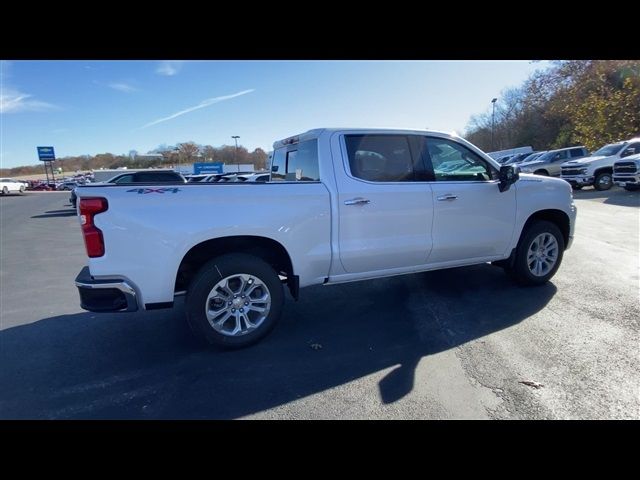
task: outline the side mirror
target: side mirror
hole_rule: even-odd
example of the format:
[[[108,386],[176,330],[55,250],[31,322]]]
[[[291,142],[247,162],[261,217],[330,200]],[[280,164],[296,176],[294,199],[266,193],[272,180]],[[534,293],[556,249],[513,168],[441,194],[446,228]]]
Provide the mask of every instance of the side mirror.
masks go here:
[[[512,184],[519,180],[519,167],[516,165],[502,165],[499,171],[499,189],[501,193],[508,190]]]

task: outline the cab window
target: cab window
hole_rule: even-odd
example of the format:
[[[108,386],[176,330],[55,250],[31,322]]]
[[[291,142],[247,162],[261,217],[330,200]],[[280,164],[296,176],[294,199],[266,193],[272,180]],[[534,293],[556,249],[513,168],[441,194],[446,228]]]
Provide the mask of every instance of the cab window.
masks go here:
[[[448,139],[432,137],[427,137],[426,142],[426,161],[431,164],[434,173],[435,181],[489,181],[497,178],[497,170],[486,161],[466,147]]]

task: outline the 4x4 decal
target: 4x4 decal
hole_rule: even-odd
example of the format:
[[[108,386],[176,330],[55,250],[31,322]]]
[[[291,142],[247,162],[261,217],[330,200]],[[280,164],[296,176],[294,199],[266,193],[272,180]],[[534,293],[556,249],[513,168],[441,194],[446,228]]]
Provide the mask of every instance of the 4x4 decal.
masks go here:
[[[172,193],[176,193],[181,190],[176,187],[165,187],[163,188],[135,188],[126,191],[129,192],[135,192],[139,194],[159,193],[163,194],[168,192]]]

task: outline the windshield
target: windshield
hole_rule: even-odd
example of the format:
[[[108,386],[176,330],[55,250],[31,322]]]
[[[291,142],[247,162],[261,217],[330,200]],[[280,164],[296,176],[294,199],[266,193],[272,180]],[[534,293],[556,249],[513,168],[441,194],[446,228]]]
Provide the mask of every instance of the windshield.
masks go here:
[[[558,152],[553,151],[549,151],[551,152],[548,152],[539,156],[539,157],[534,160],[544,162],[547,161],[548,161]]]
[[[523,159],[522,162],[523,163],[527,162],[532,161],[538,158],[542,155],[544,154],[540,153],[533,153],[531,154],[530,154]]]
[[[592,154],[592,156],[609,156],[617,154],[624,146],[624,143],[620,143],[614,144],[607,145],[601,148]]]

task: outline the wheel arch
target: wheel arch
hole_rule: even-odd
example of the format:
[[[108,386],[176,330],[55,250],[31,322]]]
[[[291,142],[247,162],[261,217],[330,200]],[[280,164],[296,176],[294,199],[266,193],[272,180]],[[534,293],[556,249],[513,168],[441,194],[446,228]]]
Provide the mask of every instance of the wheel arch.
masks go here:
[[[556,225],[560,230],[563,236],[565,250],[569,242],[570,226],[570,219],[567,213],[558,209],[543,209],[545,210],[540,210],[533,213],[528,217],[521,230],[518,238],[518,242],[531,223],[541,220],[548,221]]]
[[[601,173],[606,173],[613,174],[613,167],[611,166],[605,166],[597,168],[594,171],[594,177],[600,174]]]
[[[280,242],[267,237],[242,235],[244,236],[230,236],[215,238],[200,242],[189,249],[180,262],[176,275],[174,290],[175,292],[188,290],[189,285],[200,268],[208,261],[218,256],[230,253],[244,253],[256,256],[264,260],[271,265],[278,274],[286,276],[288,285],[294,298],[298,298],[298,277],[294,274],[293,265],[289,254],[284,246]]]

